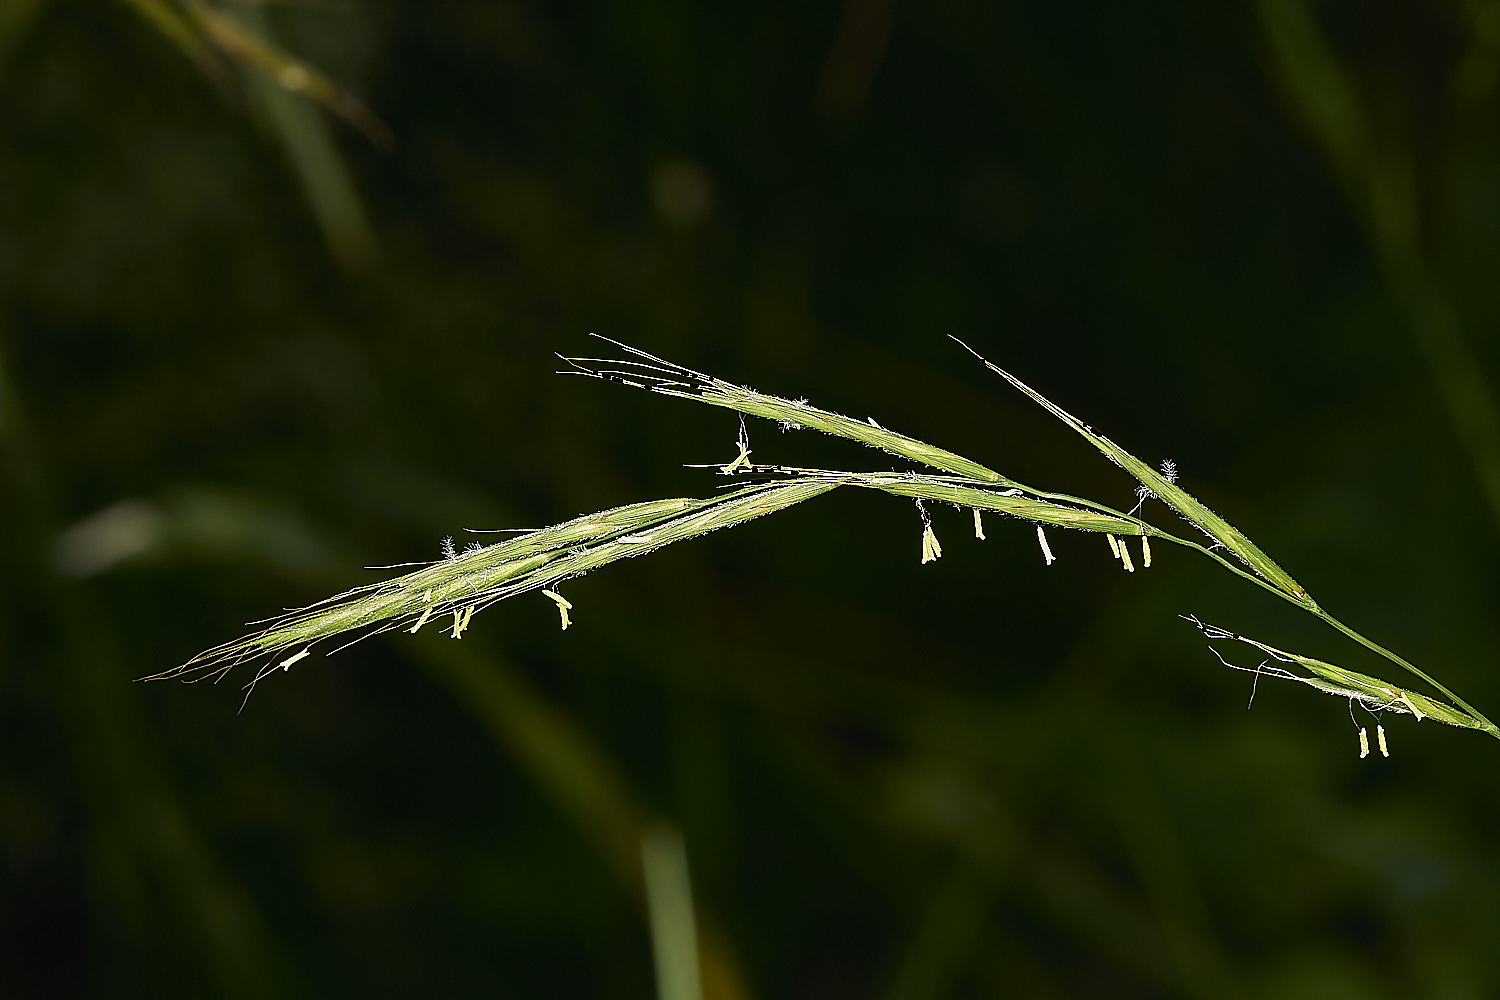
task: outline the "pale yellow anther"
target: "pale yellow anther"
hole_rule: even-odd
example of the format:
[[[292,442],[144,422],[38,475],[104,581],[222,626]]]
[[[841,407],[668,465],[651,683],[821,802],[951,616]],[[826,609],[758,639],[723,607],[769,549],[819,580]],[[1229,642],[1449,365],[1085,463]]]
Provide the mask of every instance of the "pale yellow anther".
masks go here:
[[[925,564],[941,557],[942,552],[941,547],[930,525],[924,527],[924,532],[922,538],[922,554],[921,563]]]
[[[420,630],[426,623],[429,619],[432,613],[432,608],[429,607],[424,610],[419,618],[409,631],[409,633],[414,634]],[[427,592],[430,596],[430,591]]]
[[[1115,536],[1111,534],[1107,534],[1107,539],[1113,555],[1116,559],[1120,559],[1120,546]]]
[[[739,455],[729,464],[721,467],[720,472],[727,475],[734,473],[741,468],[750,468],[752,464],[749,458],[751,451],[748,446],[748,440],[742,439],[738,441]]]
[[[1385,732],[1383,726],[1377,725],[1377,738],[1378,746],[1382,756],[1386,757],[1390,756],[1388,749]]]
[[[570,602],[559,594],[553,591],[544,589],[542,593],[556,603],[560,615],[561,625],[561,629],[566,631],[570,624],[570,620],[569,611],[573,606]]]
[[[1142,533],[1141,538],[1141,542],[1143,561],[1143,568],[1149,568],[1152,564],[1152,556],[1148,536]]]
[[[288,658],[278,665],[285,671],[289,670],[290,665],[295,663],[306,657],[310,654],[310,649],[305,649],[300,652]]]
[[[1121,538],[1118,543],[1118,547],[1119,555],[1125,569],[1132,573],[1136,570],[1129,552],[1126,539]]]
[[[1367,729],[1362,727],[1359,732],[1360,746],[1361,750],[1360,755],[1361,760],[1369,756],[1369,743]]]
[[[1036,531],[1039,544],[1047,565],[1049,566],[1055,561],[1055,557],[1052,552],[1042,526],[1038,525]]]
[[[457,610],[453,611],[454,622],[451,637],[455,639],[461,638],[462,634],[467,628],[475,606],[471,605],[461,611]]]
[[[1420,721],[1427,716],[1416,706],[1407,693],[1403,691],[1399,694],[1399,699],[1408,709],[1414,716],[1417,721]]]
[[[982,516],[979,508],[973,508],[973,514],[975,535],[978,540],[985,540],[982,522]]]

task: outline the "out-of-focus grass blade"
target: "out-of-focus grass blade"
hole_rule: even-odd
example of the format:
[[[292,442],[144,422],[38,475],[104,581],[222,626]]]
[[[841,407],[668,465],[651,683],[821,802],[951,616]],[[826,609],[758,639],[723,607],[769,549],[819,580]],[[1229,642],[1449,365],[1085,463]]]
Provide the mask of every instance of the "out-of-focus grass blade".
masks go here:
[[[1340,62],[1312,8],[1303,0],[1260,0],[1256,5],[1274,57],[1266,63],[1326,154],[1357,216],[1361,218],[1395,300],[1405,310],[1414,337],[1424,354],[1459,439],[1467,449],[1494,519],[1500,524],[1500,406],[1472,336],[1464,330],[1463,312],[1440,276],[1442,253],[1430,244],[1434,222],[1423,218],[1424,201],[1418,189],[1420,171],[1413,166],[1414,150],[1403,130],[1377,129],[1378,121],[1349,71]],[[1472,135],[1458,139],[1458,149],[1488,141]],[[1488,119],[1479,115],[1472,122],[1488,131]],[[1480,51],[1489,46],[1480,37],[1474,40]],[[1450,176],[1457,175],[1451,162],[1443,168]],[[1483,5],[1471,5],[1470,14],[1484,10]]]
[[[123,0],[147,22],[198,66],[220,90],[227,94],[233,94],[235,90],[232,77],[219,55],[198,30],[170,0]]]
[[[362,130],[378,147],[389,148],[393,140],[389,129],[362,102],[314,68],[283,50],[272,38],[270,23],[262,4],[237,4],[231,13],[198,0],[183,0],[180,6],[167,0],[125,0],[149,23],[200,66],[227,94],[239,94],[223,56],[239,65],[250,102],[282,146],[334,257],[346,267],[358,266],[372,257],[375,245],[362,202],[332,134],[315,104],[320,104]]]
[[[703,1000],[702,976],[699,963],[696,923],[686,849],[680,832],[674,827],[658,823],[647,826],[640,837],[641,853],[658,988],[658,1000]]]
[[[1153,494],[1234,554],[1259,575],[1309,610],[1318,606],[1297,582],[1238,530],[1159,472],[1091,428],[1003,369],[995,365],[958,341],[994,372],[1000,375],[1090,442],[1100,451],[1133,476]]]
[[[640,801],[628,778],[576,722],[538,690],[521,673],[491,650],[471,644],[408,641],[405,645],[413,659],[445,682],[515,761],[594,842],[623,886],[649,915],[646,878],[640,846],[645,832],[662,824]],[[750,994],[731,943],[710,919],[697,917],[697,961],[701,974],[704,1000],[749,1000]]]
[[[310,72],[303,64],[278,58],[247,64],[243,75],[252,102],[281,143],[333,255],[342,264],[352,268],[368,261],[374,252],[375,244],[359,194],[326,120],[311,100],[318,100]],[[263,52],[280,52],[271,45],[271,25],[262,5],[242,3],[233,16],[211,12],[210,17],[239,23],[241,43],[258,45]],[[300,86],[289,86],[304,80],[309,82]]]
[[[1333,57],[1311,12],[1298,0],[1259,0],[1256,5],[1289,93],[1340,170],[1358,172],[1359,165],[1373,157],[1372,129],[1353,82]]]
[[[271,933],[252,896],[233,878],[173,781],[151,720],[140,701],[118,683],[127,661],[115,633],[112,609],[87,589],[71,586],[46,566],[48,549],[40,542],[56,534],[49,470],[39,462],[25,407],[4,357],[0,357],[0,485],[7,498],[8,527],[23,544],[7,549],[10,571],[25,574],[47,628],[46,670],[38,679],[49,693],[80,780],[78,822],[90,849],[86,854],[119,932],[136,939],[139,958],[159,956],[180,965],[189,983],[198,962],[207,975],[202,989],[220,997],[253,1000],[287,995],[285,971]],[[15,973],[6,973],[4,981],[15,984]]]
[[[356,97],[315,68],[291,55],[260,32],[247,28],[249,18],[265,15],[256,4],[245,4],[235,17],[198,0],[186,0],[185,9],[205,39],[231,59],[268,77],[289,92],[302,95],[326,107],[361,130],[379,147],[389,147],[394,140],[389,128]]]

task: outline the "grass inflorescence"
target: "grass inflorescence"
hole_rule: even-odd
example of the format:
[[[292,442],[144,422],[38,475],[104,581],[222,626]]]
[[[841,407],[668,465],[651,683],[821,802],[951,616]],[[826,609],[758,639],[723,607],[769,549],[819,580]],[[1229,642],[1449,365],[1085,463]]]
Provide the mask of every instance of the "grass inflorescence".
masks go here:
[[[1043,528],[1054,527],[1104,534],[1115,557],[1132,573],[1136,567],[1126,539],[1138,537],[1142,568],[1151,566],[1151,539],[1190,549],[1309,613],[1431,685],[1452,704],[1326,662],[1289,653],[1189,617],[1210,639],[1229,639],[1256,647],[1282,666],[1260,665],[1255,673],[1297,681],[1378,711],[1394,711],[1500,736],[1500,728],[1425,672],[1329,615],[1304,588],[1246,536],[1179,486],[1169,462],[1159,472],[990,361],[979,359],[1082,436],[1139,482],[1139,496],[1158,498],[1209,540],[1181,536],[1093,500],[1032,488],[965,457],[878,425],[742,386],[737,386],[616,342],[627,358],[566,358],[567,372],[608,380],[777,422],[785,429],[811,429],[854,441],[936,472],[900,471],[864,472],[753,464],[743,428],[736,460],[717,469],[726,476],[754,476],[760,481],[702,499],[664,499],[598,512],[461,553],[447,549],[444,558],[389,581],[357,588],[270,621],[263,630],[203,652],[183,665],[147,679],[219,680],[238,664],[259,661],[246,693],[271,673],[304,659],[317,643],[355,633],[355,640],[400,628],[416,633],[436,618],[459,639],[475,613],[500,600],[539,589],[557,605],[563,629],[569,627],[571,604],[556,591],[559,584],[605,565],[785,509],[842,487],[874,490],[915,501],[923,513],[923,563],[942,555],[923,504],[944,503],[974,511],[976,537],[983,538],[982,512],[1006,515],[1036,524],[1039,544],[1049,566],[1054,559]]]

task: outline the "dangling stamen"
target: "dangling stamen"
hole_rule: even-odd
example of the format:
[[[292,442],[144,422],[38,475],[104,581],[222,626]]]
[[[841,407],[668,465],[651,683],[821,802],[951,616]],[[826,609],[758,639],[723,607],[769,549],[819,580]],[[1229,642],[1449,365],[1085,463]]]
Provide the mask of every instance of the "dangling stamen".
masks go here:
[[[429,605],[422,613],[414,625],[409,629],[409,633],[414,634],[420,630],[430,618],[433,609]]]
[[[474,609],[474,605],[471,605],[461,611],[457,609],[453,610],[454,623],[452,628],[451,637],[455,639],[460,639],[463,633],[467,628]]]
[[[1046,562],[1049,567],[1056,559],[1050,548],[1042,526],[1039,524],[1036,529],[1038,541]]]
[[[922,540],[922,554],[921,563],[925,564],[941,557],[942,552],[941,547],[930,524],[924,526]]]
[[[559,594],[553,591],[544,589],[542,593],[556,603],[560,616],[562,630],[566,631],[571,623],[570,620],[569,611],[573,606],[570,602]]]
[[[737,441],[739,454],[731,463],[720,468],[722,474],[731,475],[742,468],[751,468],[753,464],[749,458],[751,451],[748,440],[748,435],[743,417],[741,416],[739,434]]]

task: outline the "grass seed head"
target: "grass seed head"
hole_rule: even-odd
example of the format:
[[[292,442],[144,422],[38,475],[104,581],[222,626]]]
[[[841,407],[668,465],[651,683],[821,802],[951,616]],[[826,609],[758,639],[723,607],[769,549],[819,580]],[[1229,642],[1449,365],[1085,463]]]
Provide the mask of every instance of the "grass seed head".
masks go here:
[[[1169,505],[1180,515],[1229,550],[1255,573],[1309,610],[1318,606],[1301,586],[1242,533],[1177,485],[1175,465],[1163,464],[1163,471],[1156,470],[1087,425],[1020,380],[963,345],[993,371],[1000,375],[1086,439],[1110,459],[1137,479],[1150,493]]]
[[[1429,718],[1457,727],[1488,731],[1483,720],[1455,707],[1413,691],[1401,688],[1383,680],[1316,659],[1285,651],[1206,623],[1192,616],[1182,616],[1198,627],[1208,639],[1230,639],[1256,648],[1284,666],[1262,664],[1256,668],[1238,667],[1219,656],[1220,660],[1231,668],[1298,682],[1330,695],[1358,702],[1373,711],[1386,711],[1413,715],[1418,721]],[[1294,666],[1306,670],[1307,674],[1297,673]]]

